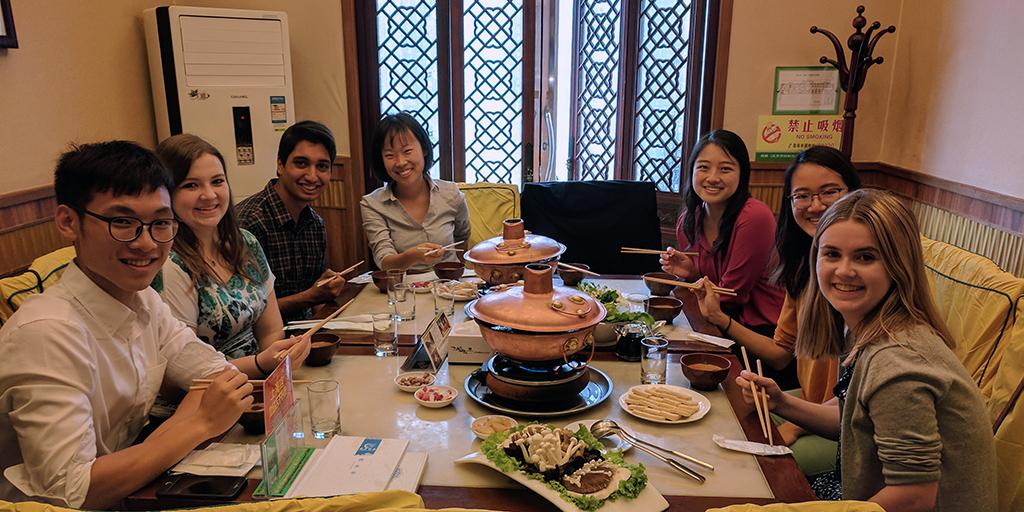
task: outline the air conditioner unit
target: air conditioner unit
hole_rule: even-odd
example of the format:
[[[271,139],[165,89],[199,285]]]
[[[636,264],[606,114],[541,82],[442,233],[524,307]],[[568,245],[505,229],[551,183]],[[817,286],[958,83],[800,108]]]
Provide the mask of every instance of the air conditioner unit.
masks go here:
[[[287,16],[284,12],[204,8],[183,6],[162,6],[145,10],[143,14],[158,136],[160,140],[175,134],[190,133],[200,136],[218,148],[225,158],[232,191],[236,202],[262,189],[268,180],[276,174],[276,154],[282,132],[295,121]]]

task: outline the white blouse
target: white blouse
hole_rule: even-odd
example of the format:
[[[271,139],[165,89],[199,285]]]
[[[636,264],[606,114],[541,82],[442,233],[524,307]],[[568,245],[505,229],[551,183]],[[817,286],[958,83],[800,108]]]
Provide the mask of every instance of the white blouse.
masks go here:
[[[470,225],[468,207],[464,195],[455,183],[438,180],[430,180],[430,203],[422,224],[414,221],[393,193],[389,185],[385,185],[364,196],[360,202],[364,231],[378,268],[385,257],[403,252],[421,243],[430,242],[442,245],[467,240],[470,234]],[[459,261],[455,252],[447,251],[440,261]],[[426,265],[416,265],[413,270],[427,270]]]

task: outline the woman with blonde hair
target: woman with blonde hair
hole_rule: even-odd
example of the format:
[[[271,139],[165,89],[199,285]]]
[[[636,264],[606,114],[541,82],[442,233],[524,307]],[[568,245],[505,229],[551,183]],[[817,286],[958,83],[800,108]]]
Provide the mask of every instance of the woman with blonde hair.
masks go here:
[[[814,359],[836,357],[842,362],[834,400],[818,406],[783,393],[773,381],[744,371],[737,380],[748,402],[754,401],[748,390],[750,380],[768,390],[770,408],[776,413],[820,435],[840,440],[841,498],[876,502],[887,510],[995,510],[995,457],[990,424],[978,389],[951,349],[954,341],[937,310],[925,272],[918,227],[913,214],[894,194],[866,189],[850,193],[832,205],[821,218],[809,252],[814,272],[803,297],[796,343],[796,356]]]

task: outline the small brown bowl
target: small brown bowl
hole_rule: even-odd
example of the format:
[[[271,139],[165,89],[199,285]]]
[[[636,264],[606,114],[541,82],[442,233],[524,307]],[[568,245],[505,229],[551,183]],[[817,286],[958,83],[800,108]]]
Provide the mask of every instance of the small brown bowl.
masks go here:
[[[244,431],[250,435],[262,435],[265,433],[264,410],[264,404],[262,403],[253,403],[247,411],[243,412],[238,422],[242,425]]]
[[[673,297],[650,297],[644,301],[646,311],[656,320],[662,320],[671,324],[683,309],[683,301]]]
[[[585,276],[582,272],[559,266],[558,273],[562,280],[565,286],[576,286],[582,281]],[[589,265],[579,263],[573,263],[570,265],[586,270],[590,269]]]
[[[378,270],[371,273],[371,277],[374,284],[378,289],[382,293],[387,293],[387,271],[383,270]]]
[[[661,296],[666,296],[670,295],[675,287],[675,285],[666,284],[649,281],[644,279],[644,283],[650,291],[652,295]],[[651,272],[643,275],[644,278],[651,277],[656,278],[670,280],[679,280],[679,278],[672,274],[664,272]]]
[[[457,280],[462,277],[465,269],[464,264],[460,262],[442,262],[433,265],[433,270],[439,279],[452,280]]]
[[[340,338],[337,334],[319,332],[312,335],[310,352],[305,361],[305,365],[310,366],[324,366],[330,363],[337,349],[340,342]]]
[[[731,365],[729,360],[721,356],[705,353],[684,354],[680,359],[683,374],[690,382],[694,389],[709,391],[716,390],[718,386],[728,375]]]

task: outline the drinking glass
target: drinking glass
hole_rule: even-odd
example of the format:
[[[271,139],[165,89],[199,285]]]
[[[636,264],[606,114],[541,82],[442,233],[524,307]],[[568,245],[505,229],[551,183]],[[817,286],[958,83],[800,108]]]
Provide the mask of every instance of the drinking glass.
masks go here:
[[[394,311],[396,317],[401,320],[414,320],[415,316],[416,296],[410,284],[402,283],[397,283],[389,293],[389,298],[391,298]]]
[[[454,316],[454,295],[455,287],[459,282],[453,280],[437,279],[432,282],[432,293],[434,304],[434,312],[435,316],[442,313],[450,319]]]
[[[317,380],[306,386],[309,398],[309,410],[313,437],[317,439],[325,439],[341,432],[340,411],[340,394],[338,382],[333,380]]]
[[[376,313],[371,315],[373,328],[374,347],[375,355],[379,357],[394,356],[398,354],[397,337],[397,323],[391,313]]]
[[[668,353],[668,341],[660,337],[646,337],[641,342],[641,384],[666,384],[666,376]]]
[[[394,306],[394,287],[398,284],[403,283],[405,278],[406,270],[392,269],[386,271],[386,287],[388,299],[388,306]]]

